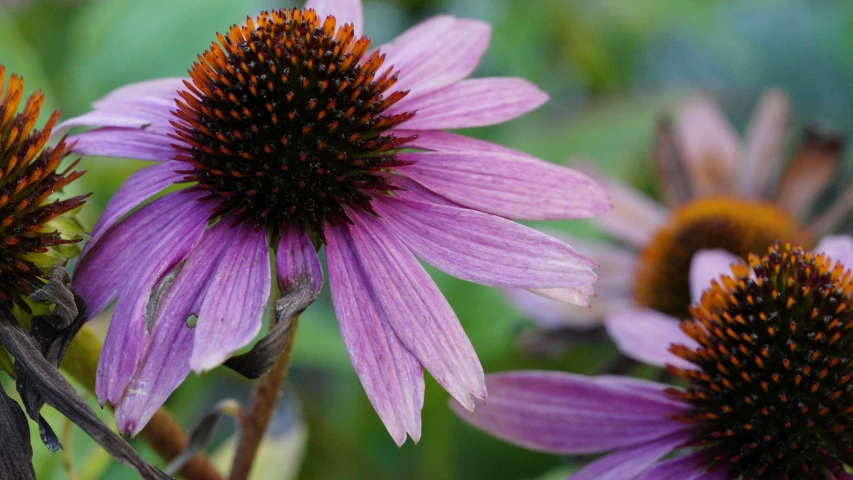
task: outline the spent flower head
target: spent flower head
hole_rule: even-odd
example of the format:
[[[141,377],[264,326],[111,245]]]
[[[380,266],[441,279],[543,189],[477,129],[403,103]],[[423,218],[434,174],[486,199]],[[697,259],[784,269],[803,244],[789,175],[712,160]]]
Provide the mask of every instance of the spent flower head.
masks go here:
[[[30,307],[24,299],[43,286],[50,274],[50,266],[57,264],[57,248],[80,240],[64,237],[56,228],[58,218],[80,207],[88,195],[81,195],[61,200],[50,198],[84,173],[74,170],[76,161],[62,170],[58,170],[61,161],[70,154],[70,147],[63,139],[54,146],[46,146],[51,132],[59,117],[59,112],[52,113],[42,129],[36,128],[44,98],[40,91],[28,97],[21,108],[21,103],[24,99],[24,83],[22,77],[10,74],[3,95],[3,86],[6,75],[5,67],[0,64],[0,305],[7,312],[16,306],[30,312]]]
[[[657,194],[661,201],[653,200],[627,185],[593,172],[613,198],[614,210],[591,220],[616,242],[598,242],[585,248],[601,266],[598,272],[602,280],[596,287],[597,298],[585,309],[562,305],[520,292],[512,292],[510,298],[532,318],[547,327],[596,327],[609,315],[632,309],[649,309],[686,319],[690,300],[687,277],[693,256],[700,250],[723,249],[743,258],[750,252],[761,252],[778,240],[786,240],[812,249],[817,239],[836,228],[849,215],[853,188],[839,195],[829,207],[818,212],[815,207],[837,176],[845,145],[840,135],[821,125],[806,126],[796,142],[790,142],[792,113],[786,94],[771,88],[760,99],[741,141],[717,104],[705,97],[692,98],[681,107],[673,121],[666,117],[659,122],[652,155],[659,180]],[[567,238],[570,244],[584,245],[575,239]],[[788,156],[786,144],[795,143]]]

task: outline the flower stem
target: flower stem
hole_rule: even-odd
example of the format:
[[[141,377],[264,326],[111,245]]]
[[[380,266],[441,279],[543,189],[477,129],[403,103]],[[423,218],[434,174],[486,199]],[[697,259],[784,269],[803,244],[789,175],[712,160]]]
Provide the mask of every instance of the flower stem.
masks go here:
[[[103,343],[91,329],[84,327],[75,337],[68,349],[60,366],[62,370],[91,392],[95,392],[95,383],[98,360]],[[178,424],[165,407],[161,407],[153,416],[140,434],[141,438],[147,443],[166,461],[170,461],[185,449],[188,443],[188,438],[182,427]],[[197,453],[180,471],[181,475],[190,480],[221,480],[222,477],[203,453]]]
[[[259,379],[253,391],[249,405],[243,418],[239,443],[236,450],[231,472],[228,480],[247,480],[251,470],[259,447],[274,412],[279,396],[288,374],[291,352],[300,316],[296,316],[293,320],[284,350],[270,371]]]

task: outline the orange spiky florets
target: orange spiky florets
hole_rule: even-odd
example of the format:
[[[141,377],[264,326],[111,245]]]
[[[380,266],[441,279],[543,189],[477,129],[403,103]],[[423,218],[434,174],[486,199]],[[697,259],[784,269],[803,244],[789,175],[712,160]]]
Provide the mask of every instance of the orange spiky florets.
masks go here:
[[[853,277],[846,267],[822,255],[815,255],[788,243],[778,243],[764,256],[749,255],[749,265],[732,266],[732,276],[724,276],[704,293],[700,304],[691,308],[692,319],[682,323],[682,330],[699,343],[698,349],[675,344],[670,351],[695,365],[696,369],[669,367],[670,373],[688,381],[689,387],[684,391],[672,389],[670,394],[692,405],[692,411],[680,418],[697,426],[693,445],[707,448],[710,466],[728,468],[731,478],[830,478],[853,460],[853,385],[850,381],[853,376]]]
[[[389,92],[397,77],[389,68],[380,73],[385,56],[377,52],[367,53],[371,41],[365,37],[356,38],[352,25],[337,27],[335,17],[319,18],[313,10],[291,9],[262,14],[242,26],[233,26],[225,36],[221,34],[190,71],[191,78],[177,103],[174,138],[180,141],[177,159],[188,163],[185,179],[221,201],[213,216],[231,213],[276,227],[284,222],[310,227],[320,234],[327,219],[346,219],[345,206],[370,210],[370,193],[393,191],[385,175],[391,168],[405,164],[394,155],[414,137],[397,138],[387,131],[412,117],[412,113],[383,114],[407,92]]]
[[[46,231],[45,226],[51,220],[82,205],[87,195],[48,202],[50,196],[81,176],[84,172],[72,171],[76,162],[63,172],[56,171],[62,159],[71,152],[64,139],[54,146],[45,148],[52,129],[59,117],[59,112],[53,113],[41,130],[35,128],[44,99],[40,91],[29,97],[20,113],[18,109],[23,98],[24,84],[22,78],[14,74],[9,77],[4,96],[0,100],[0,303],[6,310],[15,303],[26,310],[30,309],[22,299],[41,286],[48,277],[48,272],[43,271],[33,262],[32,255],[46,253],[49,247],[76,242],[78,239],[63,239],[58,231]],[[6,69],[0,64],[0,94],[6,75]]]

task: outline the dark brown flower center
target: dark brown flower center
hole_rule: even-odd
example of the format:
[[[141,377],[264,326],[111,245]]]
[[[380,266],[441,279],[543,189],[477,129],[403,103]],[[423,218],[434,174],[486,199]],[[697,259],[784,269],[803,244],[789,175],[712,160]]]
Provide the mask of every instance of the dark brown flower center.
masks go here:
[[[675,211],[669,223],[658,231],[650,243],[641,253],[635,281],[635,298],[638,303],[678,318],[687,318],[690,294],[688,277],[692,258],[697,251],[705,249],[723,249],[745,258],[752,252],[762,252],[775,242],[784,239],[811,247],[810,234],[785,212],[772,204],[751,202],[735,198],[721,197],[695,201]]]
[[[53,113],[42,130],[34,129],[44,99],[40,92],[29,97],[20,113],[18,109],[23,97],[23,79],[15,75],[10,75],[4,94],[0,99],[0,306],[7,309],[16,304],[26,310],[30,309],[22,299],[42,285],[49,275],[34,262],[34,255],[46,253],[49,247],[78,241],[62,239],[59,232],[46,228],[47,222],[62,214],[79,207],[88,195],[84,195],[48,203],[48,197],[81,176],[83,172],[71,172],[76,162],[64,172],[56,172],[59,162],[71,152],[64,140],[52,148],[45,148],[52,129],[59,117],[59,112]],[[0,64],[0,93],[2,95],[6,69]]]
[[[190,71],[192,79],[178,104],[175,137],[183,142],[178,158],[191,166],[185,178],[221,201],[215,216],[229,212],[279,227],[283,222],[310,227],[321,234],[324,222],[331,219],[347,219],[345,207],[370,210],[371,194],[392,191],[387,175],[392,168],[404,164],[394,156],[413,137],[397,138],[388,130],[412,117],[413,113],[384,114],[405,92],[389,92],[397,77],[390,69],[380,72],[385,57],[377,52],[367,53],[371,41],[366,37],[356,38],[351,24],[337,28],[334,16],[321,20],[314,12],[295,9],[263,13],[243,26],[233,26],[225,37],[221,34]]]
[[[704,294],[700,305],[691,308],[692,319],[682,323],[682,329],[701,345],[694,350],[683,346],[672,346],[673,353],[694,364],[694,369],[668,368],[671,373],[689,382],[686,391],[671,389],[670,394],[693,405],[692,411],[681,419],[697,426],[693,445],[708,449],[710,467],[727,468],[730,478],[807,479],[829,479],[843,471],[843,465],[853,465],[853,322],[853,280],[849,270],[821,255],[816,256],[797,247],[780,243],[771,248],[765,257],[749,256],[749,266],[732,267],[732,277],[724,277]]]

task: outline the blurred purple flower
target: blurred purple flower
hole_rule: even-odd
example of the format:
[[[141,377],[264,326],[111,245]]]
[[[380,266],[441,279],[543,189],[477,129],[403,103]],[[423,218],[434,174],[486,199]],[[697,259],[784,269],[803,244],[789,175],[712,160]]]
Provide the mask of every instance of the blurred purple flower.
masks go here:
[[[743,260],[724,253],[703,251],[696,255],[691,274],[691,289],[701,299],[692,310],[692,320],[680,321],[655,312],[643,318],[625,318],[620,345],[626,353],[655,365],[666,365],[670,374],[686,383],[686,388],[619,376],[590,377],[556,372],[509,372],[486,376],[490,401],[472,413],[450,405],[469,424],[507,441],[533,450],[564,455],[606,454],[571,475],[572,480],[775,478],[853,479],[843,468],[853,462],[850,450],[853,427],[853,393],[848,384],[853,375],[849,354],[853,341],[853,277],[845,265],[853,265],[853,240],[846,235],[823,239],[815,255],[779,242],[764,257],[750,256],[748,266]]]
[[[586,309],[555,302],[520,291],[510,291],[509,299],[545,329],[568,327],[578,329],[599,326],[608,314],[636,306],[679,317],[686,316],[689,300],[687,274],[693,253],[705,249],[724,249],[744,258],[750,252],[761,251],[778,240],[789,241],[808,247],[814,246],[814,240],[837,227],[853,210],[853,187],[842,193],[830,207],[815,215],[813,210],[817,201],[837,176],[845,144],[838,135],[821,126],[806,127],[790,162],[783,167],[784,148],[790,134],[791,110],[787,95],[772,88],[763,95],[747,128],[745,141],[741,142],[718,106],[707,98],[694,98],[682,107],[674,123],[663,119],[658,126],[654,155],[660,186],[658,193],[666,202],[662,205],[629,186],[594,172],[589,172],[603,184],[614,202],[613,211],[593,219],[593,223],[619,243],[582,241],[569,237],[562,238],[584,252],[601,265],[597,272],[601,279],[595,286],[596,297]]]
[[[469,409],[486,396],[482,367],[458,319],[417,258],[455,277],[487,285],[591,292],[594,263],[563,243],[506,218],[538,220],[591,217],[611,208],[604,191],[587,176],[503,147],[441,131],[503,123],[539,107],[548,96],[521,78],[464,79],[474,71],[490,40],[489,24],[442,15],[421,23],[371,54],[367,37],[361,37],[362,7],[358,0],[311,0],[304,10],[280,10],[234,27],[199,58],[188,79],[163,79],[128,85],[95,102],[94,111],[65,122],[62,127],[89,126],[102,127],[74,136],[76,153],[157,161],[129,177],[103,212],[75,273],[74,284],[95,314],[117,300],[99,367],[97,389],[100,401],[115,404],[119,428],[134,435],[190,372],[211,370],[257,336],[270,291],[269,247],[273,247],[278,280],[283,286],[307,275],[319,292],[323,276],[314,244],[325,244],[332,298],[344,343],[370,401],[397,443],[420,439],[425,367],[454,398]],[[134,210],[159,191],[181,182],[189,185]],[[186,326],[190,315],[198,316],[195,327]]]

